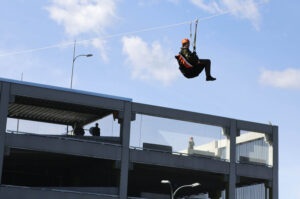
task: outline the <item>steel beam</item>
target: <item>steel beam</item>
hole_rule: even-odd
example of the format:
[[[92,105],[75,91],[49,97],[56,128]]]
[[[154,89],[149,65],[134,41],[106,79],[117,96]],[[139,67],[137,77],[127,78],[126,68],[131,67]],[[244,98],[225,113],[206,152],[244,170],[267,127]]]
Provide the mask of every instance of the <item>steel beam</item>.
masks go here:
[[[168,167],[185,169],[189,169],[199,171],[203,171],[224,174],[229,174],[229,163],[224,161],[216,160],[210,158],[202,157],[198,156],[198,157],[178,155],[174,155],[170,153],[158,152],[154,151],[138,150],[130,149],[130,161],[134,163],[153,165]]]
[[[6,146],[12,148],[48,152],[63,154],[81,156],[96,158],[106,159],[113,160],[121,160],[121,146],[114,144],[105,144],[100,142],[83,140],[69,138],[49,136],[38,135],[26,134],[14,134],[6,133]]]
[[[231,120],[230,131],[230,167],[229,180],[228,195],[229,199],[235,199],[236,197],[236,182],[237,178],[236,173],[236,138],[238,129],[237,128],[237,121],[235,120]]]
[[[127,199],[128,180],[129,160],[129,154],[130,134],[131,116],[132,110],[131,103],[129,102],[124,102],[124,114],[122,118],[121,119],[121,123],[120,134],[122,142],[122,149],[121,166],[120,185],[120,189],[119,187],[120,193],[120,199]]]
[[[253,178],[261,179],[266,180],[272,180],[273,176],[273,169],[266,166],[250,164],[236,164],[236,172],[237,176]]]
[[[270,125],[263,124],[252,122],[247,121],[237,120],[237,128],[241,130],[249,131],[258,132],[269,134],[272,134],[272,126]]]
[[[0,194],[1,198],[6,199],[42,199],[75,199],[116,199],[120,198],[118,196],[102,194],[90,193],[78,192],[74,191],[62,190],[53,189],[41,188],[23,187],[15,186],[1,185],[0,188]]]
[[[8,106],[10,95],[10,88],[8,83],[3,83],[1,87],[0,106],[0,185],[2,181],[2,173],[4,156],[5,144],[6,127],[7,123]]]
[[[137,103],[132,103],[132,111],[143,114],[148,115],[166,118],[170,119],[174,119],[183,121],[199,123],[210,125],[213,125],[223,127],[229,127],[230,125],[230,119],[228,118],[199,113],[180,110],[163,107],[156,106]]]
[[[278,136],[279,138],[278,132],[278,128],[277,126],[273,126],[272,132],[273,134],[273,172],[272,189],[272,199],[278,199],[279,197],[279,190],[278,192],[279,187],[278,182],[279,182],[278,171],[279,167],[278,163],[279,159],[279,147]]]
[[[21,96],[39,99],[60,102],[75,104],[88,106],[92,107],[123,111],[123,101],[120,100],[107,98],[103,97],[84,94],[68,91],[61,90],[57,90],[49,88],[38,87],[27,85],[17,84],[13,84],[12,82],[11,87],[11,93],[12,95]]]

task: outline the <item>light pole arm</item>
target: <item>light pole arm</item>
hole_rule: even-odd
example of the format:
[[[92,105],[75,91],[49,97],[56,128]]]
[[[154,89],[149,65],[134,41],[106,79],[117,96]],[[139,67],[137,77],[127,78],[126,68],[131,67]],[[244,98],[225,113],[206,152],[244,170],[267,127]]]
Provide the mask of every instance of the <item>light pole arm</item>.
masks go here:
[[[73,64],[77,58],[81,56],[87,56],[84,54],[80,54],[82,55],[77,55],[77,56],[73,58]]]
[[[93,55],[91,54],[82,54],[75,56],[73,59],[72,64],[72,68],[71,81],[70,88],[72,88],[73,78],[74,65],[75,61],[78,57],[83,56],[89,57]]]
[[[194,187],[191,185],[184,185],[176,189],[174,193],[171,195],[173,196],[172,199],[176,198],[175,197],[175,194],[181,189],[185,187]]]

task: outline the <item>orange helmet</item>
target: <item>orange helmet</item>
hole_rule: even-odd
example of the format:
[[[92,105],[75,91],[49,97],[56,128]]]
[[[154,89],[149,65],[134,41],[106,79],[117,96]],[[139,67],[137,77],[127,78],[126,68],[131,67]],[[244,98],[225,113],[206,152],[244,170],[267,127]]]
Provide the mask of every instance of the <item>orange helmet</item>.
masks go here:
[[[190,42],[189,39],[186,38],[182,40],[182,45],[183,45]]]

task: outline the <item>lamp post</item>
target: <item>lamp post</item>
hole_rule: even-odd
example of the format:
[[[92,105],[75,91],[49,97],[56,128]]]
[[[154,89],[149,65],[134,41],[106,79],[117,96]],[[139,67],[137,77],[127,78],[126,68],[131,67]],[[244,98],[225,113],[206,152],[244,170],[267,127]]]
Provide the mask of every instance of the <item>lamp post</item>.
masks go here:
[[[72,67],[71,80],[70,87],[72,90],[73,77],[74,65],[75,61],[77,58],[82,56],[89,57],[93,56],[93,54],[82,54],[75,56],[76,43],[76,39],[74,42],[73,59],[72,62]]]
[[[73,79],[74,65],[75,61],[77,58],[82,56],[89,57],[93,56],[93,54],[82,54],[75,56],[76,45],[76,41],[75,39],[74,44],[73,56],[72,65],[72,69],[71,78],[70,87],[72,90]],[[67,126],[67,136],[69,131],[68,128],[68,124]]]
[[[173,193],[173,188],[170,181],[168,180],[161,180],[161,183],[164,184],[169,184],[171,192],[171,199],[174,199],[175,198],[175,194],[181,189],[187,187],[195,187],[200,185],[201,184],[197,182],[189,185],[185,185],[178,187]]]

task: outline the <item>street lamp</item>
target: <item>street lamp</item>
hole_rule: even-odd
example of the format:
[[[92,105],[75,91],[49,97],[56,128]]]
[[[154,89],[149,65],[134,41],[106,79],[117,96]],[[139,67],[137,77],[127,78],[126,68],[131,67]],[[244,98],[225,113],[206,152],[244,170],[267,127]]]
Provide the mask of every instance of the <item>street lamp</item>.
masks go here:
[[[75,61],[77,58],[82,56],[89,57],[93,56],[93,54],[82,54],[75,56],[76,41],[75,39],[74,44],[73,58],[72,65],[72,69],[71,80],[70,87],[72,90],[73,77],[74,65]]]
[[[195,187],[200,185],[201,184],[197,182],[189,185],[185,185],[178,187],[173,193],[173,189],[170,181],[168,180],[161,180],[161,183],[164,184],[169,184],[171,192],[171,199],[174,199],[175,198],[175,194],[181,189],[185,187]]]
[[[75,56],[76,43],[76,39],[74,42],[73,58],[72,63],[72,67],[71,80],[70,87],[72,90],[73,77],[74,65],[75,61],[77,58],[82,56],[89,57],[93,56],[93,54],[82,54]],[[68,125],[67,126],[67,135],[69,131]]]

